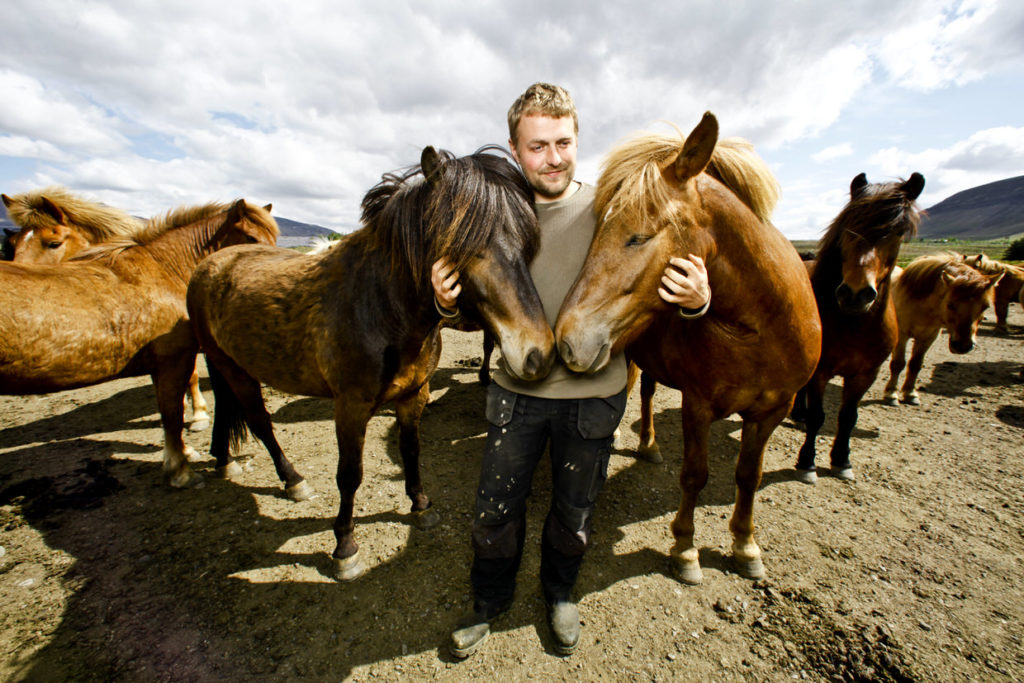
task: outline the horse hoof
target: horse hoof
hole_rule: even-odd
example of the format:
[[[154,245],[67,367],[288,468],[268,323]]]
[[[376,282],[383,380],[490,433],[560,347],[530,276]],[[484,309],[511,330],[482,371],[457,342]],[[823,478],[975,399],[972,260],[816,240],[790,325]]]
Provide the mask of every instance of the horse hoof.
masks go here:
[[[308,500],[314,497],[316,493],[314,489],[307,481],[303,480],[296,484],[285,488],[286,495],[291,501],[298,502]]]
[[[199,488],[203,486],[202,476],[189,469],[186,469],[168,478],[168,484],[173,488],[185,489],[186,488]]]
[[[612,450],[622,450],[624,446],[622,436],[621,428],[616,428],[613,437]]]
[[[184,446],[183,453],[189,462],[196,462],[202,460],[203,458],[200,453],[190,446]]]
[[[919,406],[921,401],[917,395],[904,396],[903,403],[908,405]]]
[[[851,482],[855,479],[852,467],[843,467],[845,468],[833,469],[833,475],[834,477],[844,481],[849,481]]]
[[[440,517],[431,506],[423,510],[419,510],[411,512],[411,521],[414,526],[421,530],[427,530],[436,526],[441,522]]]
[[[216,472],[217,476],[226,480],[233,480],[239,477],[243,474],[243,468],[235,461],[231,460],[225,466],[216,468]]]
[[[703,580],[703,576],[702,571],[698,563],[686,563],[674,558],[672,563],[673,573],[674,577],[680,582],[689,585],[695,586],[701,584]]]
[[[365,568],[360,561],[358,550],[357,552],[348,558],[340,559],[334,558],[334,577],[339,581],[345,582],[354,580],[365,574]]]
[[[765,571],[761,558],[743,559],[736,557],[734,559],[734,566],[737,573],[745,578],[753,580],[759,580],[765,578]]]
[[[810,470],[797,468],[795,471],[795,479],[800,482],[810,485],[815,485],[817,481],[817,475],[815,470]]]
[[[660,452],[660,448],[657,443],[653,443],[652,445],[648,446],[639,445],[637,449],[637,456],[641,459],[651,463],[658,464],[663,462],[663,457]]]
[[[899,399],[895,396],[886,396],[882,399],[885,406],[891,406],[895,407],[899,405]]]
[[[197,432],[202,431],[208,428],[210,424],[209,418],[203,418],[199,419],[195,419],[190,423],[189,428],[189,432]]]

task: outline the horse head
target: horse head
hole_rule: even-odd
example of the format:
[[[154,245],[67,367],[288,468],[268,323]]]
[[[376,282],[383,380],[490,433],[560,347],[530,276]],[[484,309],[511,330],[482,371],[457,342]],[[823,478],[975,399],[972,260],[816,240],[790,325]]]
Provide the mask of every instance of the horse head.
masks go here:
[[[878,298],[880,284],[888,281],[895,266],[901,242],[915,234],[920,218],[915,202],[923,189],[925,181],[922,175],[915,172],[904,182],[869,184],[864,173],[855,176],[850,187],[850,200],[834,221],[822,241],[819,253],[827,253],[839,260],[840,281],[834,292],[835,299],[841,311],[848,314],[861,314],[870,310]]]
[[[55,264],[67,260],[80,251],[90,246],[90,242],[78,231],[69,225],[66,213],[51,199],[44,195],[39,197],[33,209],[33,217],[17,232],[8,232],[6,251],[10,251],[12,261],[24,263]],[[18,221],[22,214],[14,209],[17,200],[3,194],[3,201],[10,211],[13,220]]]
[[[237,199],[224,214],[223,222],[214,234],[210,244],[217,250],[225,247],[243,244],[258,244],[275,245],[279,231],[276,221],[270,215],[272,204],[261,207],[248,204],[244,199]]]
[[[949,332],[949,350],[956,354],[965,354],[974,349],[977,329],[985,311],[993,305],[994,289],[1004,273],[984,274],[965,264],[951,264],[942,273],[941,284],[945,289],[941,308],[942,326]]]
[[[528,264],[539,245],[539,232],[528,185],[518,170],[505,158],[489,153],[487,147],[468,157],[456,158],[428,147],[423,150],[420,166],[428,196],[425,215],[429,242],[423,247],[431,256],[421,262],[427,269],[435,259],[446,258],[459,270],[462,289],[458,300],[462,313],[498,340],[506,367],[512,375],[525,380],[537,380],[547,375],[555,359],[554,338],[528,269]],[[429,274],[422,280],[429,283]]]
[[[718,138],[718,121],[709,111],[684,141],[654,136],[628,141],[613,150],[606,161],[597,188],[596,210],[598,219],[595,235],[581,275],[565,299],[556,324],[555,333],[561,355],[567,366],[574,371],[596,372],[606,365],[611,356],[643,332],[658,315],[673,308],[658,296],[663,270],[671,257],[691,253],[703,256],[709,251],[708,240],[700,228],[712,220],[700,194],[710,178],[702,174],[712,160]]]

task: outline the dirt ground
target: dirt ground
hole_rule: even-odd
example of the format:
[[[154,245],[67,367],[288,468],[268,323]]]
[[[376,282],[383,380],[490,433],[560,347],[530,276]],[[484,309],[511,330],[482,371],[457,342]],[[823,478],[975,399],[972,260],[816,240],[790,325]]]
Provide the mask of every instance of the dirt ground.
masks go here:
[[[712,426],[711,481],[701,497],[696,520],[705,583],[693,588],[673,580],[668,559],[681,456],[678,392],[659,387],[655,420],[666,461],[657,465],[633,459],[639,413],[637,395],[629,400],[624,450],[617,452],[597,510],[595,536],[578,585],[584,629],[579,651],[566,659],[554,654],[538,582],[539,535],[549,493],[547,471],[535,479],[527,546],[515,607],[499,620],[483,650],[465,662],[453,661],[445,647],[448,630],[469,607],[470,519],[484,431],[483,388],[476,382],[481,336],[445,330],[445,350],[422,429],[424,482],[443,521],[429,533],[409,526],[393,414],[388,410],[371,420],[366,441],[364,481],[356,500],[356,531],[369,572],[355,582],[340,585],[330,578],[336,459],[330,402],[267,392],[279,439],[297,467],[320,493],[310,502],[285,500],[268,456],[255,441],[243,447],[246,475],[235,484],[212,477],[212,459],[195,463],[206,484],[193,490],[172,490],[161,484],[161,433],[149,380],[125,380],[50,396],[0,397],[0,678],[11,680],[368,680],[372,679],[753,680],[1015,680],[1024,678],[1024,595],[1024,378],[1024,314],[1011,308],[1011,336],[999,337],[984,323],[978,348],[967,356],[951,356],[942,336],[925,361],[921,407],[885,407],[880,401],[886,368],[865,399],[852,444],[856,483],[822,476],[815,488],[795,481],[792,469],[804,432],[786,420],[769,442],[755,517],[768,578],[754,583],[731,572],[727,523],[734,495],[732,472],[741,424],[735,417]],[[839,388],[832,384],[818,462],[827,463]],[[209,430],[186,437],[202,453],[209,445]]]

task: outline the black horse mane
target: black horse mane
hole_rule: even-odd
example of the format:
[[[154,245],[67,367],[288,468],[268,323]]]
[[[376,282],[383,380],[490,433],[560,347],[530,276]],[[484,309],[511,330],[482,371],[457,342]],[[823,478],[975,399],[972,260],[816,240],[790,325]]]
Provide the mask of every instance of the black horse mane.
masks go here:
[[[910,240],[916,233],[921,218],[913,200],[908,199],[903,189],[904,181],[868,184],[851,198],[830,225],[818,244],[816,275],[835,271],[841,258],[841,240],[845,234],[855,235],[870,244],[877,244],[889,237],[898,236],[904,240]]]
[[[511,248],[519,250],[529,263],[539,246],[539,232],[533,207],[530,187],[517,166],[509,161],[509,153],[499,146],[488,145],[467,156],[457,157],[445,150],[438,151],[440,166],[437,175],[426,180],[420,164],[382,175],[382,180],[367,193],[362,202],[362,222],[367,236],[372,236],[371,247],[389,254],[392,273],[406,266],[418,278],[437,259],[445,257],[459,270],[463,270],[477,254],[483,252],[498,236],[507,241]]]

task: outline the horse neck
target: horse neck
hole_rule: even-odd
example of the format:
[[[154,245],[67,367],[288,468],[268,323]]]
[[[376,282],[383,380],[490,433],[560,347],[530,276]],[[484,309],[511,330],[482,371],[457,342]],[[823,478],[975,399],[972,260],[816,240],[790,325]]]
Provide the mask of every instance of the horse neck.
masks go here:
[[[149,243],[139,248],[154,260],[174,279],[187,284],[195,268],[202,259],[218,250],[223,238],[219,233],[224,224],[224,214],[219,215],[188,225],[169,229]]]

